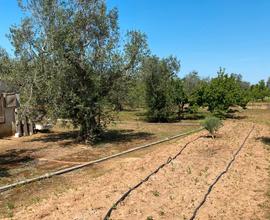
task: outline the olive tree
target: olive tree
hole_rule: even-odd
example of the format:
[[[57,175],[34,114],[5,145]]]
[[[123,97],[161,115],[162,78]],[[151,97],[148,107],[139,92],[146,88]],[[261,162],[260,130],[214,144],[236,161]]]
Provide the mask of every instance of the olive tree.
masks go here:
[[[155,56],[146,58],[143,65],[143,72],[145,76],[146,90],[146,102],[148,111],[147,113],[149,120],[153,121],[164,122],[168,121],[174,113],[174,107],[175,103],[174,96],[174,90],[173,81],[175,77],[177,72],[179,71],[180,65],[179,61],[174,57],[172,57],[161,59]]]
[[[80,136],[86,140],[92,140],[102,132],[107,123],[111,122],[111,115],[113,104],[112,95],[117,96],[118,83],[125,83],[125,79],[134,73],[147,47],[145,35],[138,31],[129,31],[125,45],[121,48],[118,20],[118,12],[116,8],[108,10],[104,0],[29,0],[25,1],[19,1],[21,8],[26,12],[21,24],[10,28],[10,38],[15,50],[16,60],[18,64],[13,79],[21,79],[20,88],[23,98],[23,103],[26,107],[23,113],[29,115],[40,109],[47,115],[71,119],[74,125],[80,127]]]

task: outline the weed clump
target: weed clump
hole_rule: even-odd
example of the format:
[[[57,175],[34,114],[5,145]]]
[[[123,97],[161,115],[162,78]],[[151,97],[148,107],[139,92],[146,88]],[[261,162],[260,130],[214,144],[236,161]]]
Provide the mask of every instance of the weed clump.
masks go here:
[[[208,132],[209,130],[209,133],[214,140],[215,136],[215,135],[218,129],[223,125],[221,120],[218,118],[213,116],[209,116],[211,117],[207,117],[203,122],[202,125]]]

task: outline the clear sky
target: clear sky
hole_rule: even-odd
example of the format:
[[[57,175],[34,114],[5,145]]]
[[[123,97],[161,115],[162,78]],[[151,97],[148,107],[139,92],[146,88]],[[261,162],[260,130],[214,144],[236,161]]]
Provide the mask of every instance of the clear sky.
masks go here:
[[[267,79],[270,75],[270,0],[107,0],[109,7],[115,6],[119,9],[120,19],[120,27],[123,34],[129,29],[139,29],[147,34],[150,48],[153,53],[162,57],[170,55],[176,55],[181,61],[181,67],[180,76],[184,76],[187,73],[193,70],[198,71],[201,76],[214,76],[220,66],[225,67],[228,72],[241,73],[245,80],[254,83],[261,79]],[[8,40],[5,36],[8,32],[10,25],[18,23],[22,16],[17,6],[17,0],[0,0],[0,46],[7,49],[11,54],[12,50]]]

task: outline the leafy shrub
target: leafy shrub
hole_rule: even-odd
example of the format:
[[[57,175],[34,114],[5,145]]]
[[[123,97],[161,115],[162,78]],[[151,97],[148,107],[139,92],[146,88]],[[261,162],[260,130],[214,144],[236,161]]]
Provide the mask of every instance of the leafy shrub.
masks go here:
[[[213,111],[213,116],[220,119],[225,119],[227,116],[228,110],[217,109]]]
[[[213,139],[215,136],[216,131],[222,126],[222,122],[219,118],[213,116],[207,117],[202,124],[202,125],[205,129],[209,131],[210,135],[211,135]]]
[[[189,113],[193,114],[198,113],[199,108],[198,104],[193,104],[189,106],[188,111]]]

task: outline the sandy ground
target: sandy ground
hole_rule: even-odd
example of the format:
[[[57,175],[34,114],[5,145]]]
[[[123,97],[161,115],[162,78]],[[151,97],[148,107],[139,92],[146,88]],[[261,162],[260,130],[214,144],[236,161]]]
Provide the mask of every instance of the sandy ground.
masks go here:
[[[95,169],[106,169],[105,173],[97,177],[86,175],[91,168],[65,175],[65,178],[73,182],[78,187],[72,187],[60,195],[51,194],[48,198],[26,207],[22,206],[15,209],[13,219],[102,219],[107,211],[112,205],[123,193],[136,184],[170,156],[174,156],[187,142],[199,136],[204,136],[194,142],[175,160],[139,188],[131,193],[124,202],[117,207],[112,214],[112,219],[189,219],[206,192],[209,186],[220,172],[222,172],[234,153],[238,148],[252,127],[252,123],[229,120],[220,130],[218,139],[205,138],[205,132],[194,134],[176,141],[162,144],[144,153],[136,153],[109,161],[95,166]],[[263,138],[270,136],[269,130],[266,126],[256,125],[255,129],[248,141],[229,171],[217,184],[204,205],[199,211],[196,219],[267,219],[266,214],[269,202],[266,195],[268,190],[268,169],[269,163],[268,159],[269,153],[262,142]]]
[[[175,135],[190,130],[197,128],[199,126],[184,126],[183,123],[168,123],[160,124],[146,123],[141,121],[135,122],[132,121],[128,122],[120,122],[107,131],[105,138],[91,146],[76,141],[76,131],[62,130],[61,129],[50,133],[40,133],[27,137],[16,138],[12,137],[10,138],[0,139],[0,186],[28,178],[32,178],[45,173],[72,166],[72,165],[93,160],[126,150],[130,148],[144,144],[153,142],[162,138]]]

